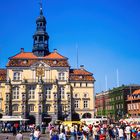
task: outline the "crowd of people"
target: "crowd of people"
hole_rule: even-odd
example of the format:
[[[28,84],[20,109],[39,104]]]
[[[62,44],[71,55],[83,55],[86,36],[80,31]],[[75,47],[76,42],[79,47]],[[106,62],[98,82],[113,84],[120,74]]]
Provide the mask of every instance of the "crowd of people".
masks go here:
[[[46,140],[48,140],[90,140],[140,140],[140,126],[135,124],[136,125],[133,124],[120,122],[117,124],[110,124],[97,122],[92,124],[88,124],[88,126],[86,122],[81,122],[81,123],[63,124],[65,123],[57,124],[51,124],[51,123],[44,129],[46,129],[45,134],[46,132],[49,136],[49,139],[47,137]],[[29,133],[30,140],[39,140],[41,136],[41,126],[37,126],[33,125],[34,126],[29,129],[30,131],[30,135]],[[17,140],[22,140],[23,138],[22,133],[23,129],[17,124],[13,124],[10,128],[13,128],[13,135],[15,135],[16,139]],[[5,125],[7,126],[7,130],[9,131],[12,129],[8,129],[9,127],[9,124]],[[14,133],[14,129],[15,127],[15,131]]]
[[[70,126],[61,124],[62,125],[56,126],[50,125],[49,128],[50,136],[50,140],[140,140],[140,127],[136,125],[127,124],[120,122],[122,123],[108,125],[106,124],[99,123],[97,124],[91,124],[87,125],[84,121],[83,123],[76,125],[78,124],[74,124]]]
[[[0,132],[13,132],[13,135],[17,135],[15,134],[21,130],[22,131],[28,131],[30,128],[29,124],[28,126],[27,123],[12,122],[3,122],[1,123],[0,124]]]

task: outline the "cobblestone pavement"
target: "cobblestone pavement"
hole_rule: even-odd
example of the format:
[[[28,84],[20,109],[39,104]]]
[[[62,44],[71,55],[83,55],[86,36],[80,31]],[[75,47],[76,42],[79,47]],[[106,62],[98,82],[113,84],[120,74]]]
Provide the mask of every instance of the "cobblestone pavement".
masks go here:
[[[4,139],[8,136],[9,139],[7,140],[15,140],[15,135],[14,137],[12,133],[0,133],[0,140],[6,140]],[[41,136],[40,140],[49,140],[49,134],[41,134]],[[23,140],[30,140],[29,134],[31,133],[23,133]]]

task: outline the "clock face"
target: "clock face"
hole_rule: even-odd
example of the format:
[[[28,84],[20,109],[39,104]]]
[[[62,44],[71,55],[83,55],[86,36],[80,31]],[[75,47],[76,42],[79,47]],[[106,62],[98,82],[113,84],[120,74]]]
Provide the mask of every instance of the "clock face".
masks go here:
[[[36,75],[39,76],[44,77],[45,76],[45,72],[43,67],[38,67],[36,70]]]

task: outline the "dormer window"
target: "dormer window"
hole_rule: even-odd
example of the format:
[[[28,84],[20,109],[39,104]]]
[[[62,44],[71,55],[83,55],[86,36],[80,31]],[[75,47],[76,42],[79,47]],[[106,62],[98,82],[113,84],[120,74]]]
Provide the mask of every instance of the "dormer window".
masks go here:
[[[27,64],[28,60],[23,60],[23,63],[26,64]]]
[[[55,60],[54,59],[53,64],[57,64],[57,61]]]
[[[79,76],[80,79],[84,78],[82,77],[84,76]]]

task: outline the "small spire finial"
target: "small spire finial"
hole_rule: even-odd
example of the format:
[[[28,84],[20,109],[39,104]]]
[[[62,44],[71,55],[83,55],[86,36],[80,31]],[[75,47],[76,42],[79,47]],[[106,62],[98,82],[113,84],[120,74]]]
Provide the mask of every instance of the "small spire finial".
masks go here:
[[[43,15],[42,4],[42,0],[40,0],[40,15]]]

